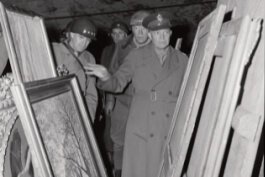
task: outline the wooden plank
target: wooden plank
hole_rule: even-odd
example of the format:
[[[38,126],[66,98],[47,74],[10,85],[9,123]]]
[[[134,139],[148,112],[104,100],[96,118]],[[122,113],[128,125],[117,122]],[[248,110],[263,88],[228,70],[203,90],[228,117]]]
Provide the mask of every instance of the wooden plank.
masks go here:
[[[259,145],[264,139],[264,126],[263,129],[263,134],[261,135],[260,129],[264,124],[264,40],[265,31],[263,22],[260,32],[261,35],[259,41],[255,47],[255,49],[251,55],[251,62],[248,63],[248,68],[245,72],[245,78],[244,83],[242,80],[241,103],[236,112],[233,116],[233,123],[238,122],[234,119],[244,119],[241,123],[240,127],[235,127],[235,124],[233,124],[234,133],[231,137],[231,144],[229,150],[229,152],[225,166],[225,171],[223,176],[242,176],[246,177],[251,176],[257,176],[258,172],[253,170],[259,170],[256,167],[261,165],[260,172],[260,177],[264,177],[264,147],[260,149]],[[236,8],[236,12],[235,16],[236,18],[248,15],[252,18],[259,18],[264,20],[264,9],[265,1],[263,0],[244,0],[244,3],[240,0],[218,0],[218,5],[223,4],[227,5],[227,10],[234,8]],[[259,155],[263,155],[263,164],[261,164]],[[262,151],[260,153],[256,151]]]
[[[215,117],[218,113],[219,104],[222,97],[222,91],[224,88],[224,84],[227,77],[227,70],[228,72],[227,65],[229,67],[232,50],[234,47],[235,42],[235,38],[232,36],[227,38],[219,39],[217,49],[218,55],[215,59],[212,73],[210,77],[210,83],[207,92],[201,115],[199,115],[200,122],[199,123],[195,141],[193,147],[190,162],[188,167],[187,176],[190,177],[199,177],[203,175],[204,164],[206,163],[208,150],[214,129],[214,125],[216,121]],[[223,51],[223,54],[219,53],[219,52]],[[195,160],[199,158],[201,160]]]
[[[250,20],[247,16],[246,18],[231,21],[224,24],[220,33],[218,45],[225,46],[225,50],[223,50],[223,56],[221,56],[220,50],[216,50],[219,57],[216,57],[215,62],[213,66],[213,70],[202,111],[198,128],[198,130],[192,151],[190,161],[187,172],[187,177],[203,177],[201,176],[213,177],[214,175],[211,171],[215,169],[218,174],[220,167],[217,161],[217,157],[222,157],[224,152],[221,150],[223,144],[219,144],[222,139],[224,144],[226,144],[228,133],[224,130],[229,121],[231,124],[231,119],[227,115],[234,110],[238,94],[237,84],[239,79],[242,75],[242,71],[245,61],[241,54],[244,50],[246,40],[247,42],[248,26],[250,24]],[[213,142],[217,142],[215,144],[213,147]],[[227,41],[224,44],[223,40]]]
[[[249,69],[245,71],[247,73],[245,85],[243,85],[244,89],[240,106],[238,106],[234,115],[233,118],[232,126],[234,130],[234,133],[229,151],[225,168],[224,177],[234,176],[241,177],[251,177],[255,164],[260,143],[262,142],[262,131],[264,124],[264,56],[262,57],[252,58],[250,63]],[[264,40],[259,40],[257,44],[257,37],[253,37],[253,42],[250,41],[251,45],[250,49],[254,48],[251,46],[256,46],[260,43],[260,48],[254,50],[249,50],[249,56],[253,56],[256,51],[264,49]],[[252,23],[253,30],[253,36],[258,36],[259,39],[262,34],[260,29],[261,27],[261,21],[254,19]]]
[[[38,80],[56,76],[56,72],[54,63],[48,39],[44,24],[42,18],[37,16],[33,16],[14,10],[6,8],[1,2],[0,4],[0,16],[2,24],[3,30],[3,34],[5,39],[9,57],[12,69],[16,82],[22,82]]]
[[[0,23],[0,74],[1,76],[5,68],[8,61],[8,54],[6,48],[6,47],[2,33],[1,20]]]
[[[235,21],[241,20],[241,24],[239,26],[234,24],[239,24],[239,23],[230,22],[226,23],[231,25],[224,26],[221,33],[224,37],[228,35],[234,35],[236,36],[236,43],[231,60],[228,72],[228,76],[226,80],[224,89],[222,99],[219,106],[218,115],[215,117],[216,121],[213,134],[211,141],[211,144],[208,149],[209,149],[207,160],[207,162],[203,168],[204,170],[204,176],[214,177],[219,175],[220,170],[228,137],[230,131],[232,119],[237,104],[240,88],[240,82],[242,78],[244,68],[246,63],[249,59],[249,50],[247,49],[252,49],[250,37],[251,35],[251,27],[253,24],[248,16],[244,17]],[[236,35],[235,35],[235,31],[238,31]],[[226,29],[231,28],[230,31]]]
[[[238,134],[244,138],[250,140],[248,141],[253,141],[255,140],[259,125],[260,125],[261,121],[261,115],[259,115],[255,114],[250,111],[245,109],[241,106],[240,106],[236,109],[232,122],[232,127],[235,131]],[[259,99],[258,97],[257,99]]]
[[[184,38],[177,38],[175,48],[176,49],[180,50],[181,48],[182,43],[183,39]]]
[[[159,176],[172,176],[176,177],[180,176],[184,163],[190,140],[193,130],[198,111],[206,80],[209,71],[217,41],[218,35],[220,30],[224,15],[225,10],[225,6],[221,6],[202,20],[199,25],[196,35],[185,76],[173,117],[172,123],[166,145],[163,162],[162,162]]]

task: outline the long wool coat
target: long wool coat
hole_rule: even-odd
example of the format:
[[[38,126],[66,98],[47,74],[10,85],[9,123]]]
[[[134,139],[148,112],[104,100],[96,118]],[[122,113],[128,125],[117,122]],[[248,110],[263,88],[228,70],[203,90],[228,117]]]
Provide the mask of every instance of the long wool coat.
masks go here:
[[[82,67],[86,65],[87,63],[91,63],[95,64],[95,59],[93,55],[89,52],[88,51],[84,51],[78,58],[80,62],[80,63],[76,60],[70,52],[69,49],[66,48],[64,44],[60,43],[53,43],[53,50],[56,62],[57,67],[64,64],[68,70],[70,75],[71,74],[75,74],[77,77],[86,102],[89,113],[91,116],[92,121],[94,121],[97,107],[98,99],[98,95],[95,83],[95,78],[93,77],[86,76],[86,75]],[[83,66],[80,65],[81,62]]]
[[[113,101],[115,102],[113,111],[112,111],[110,115],[111,117],[111,127],[110,131],[111,139],[113,140],[114,144],[113,148],[114,152],[113,154],[114,166],[115,169],[122,169],[122,165],[123,153],[125,134],[128,116],[129,115],[130,105],[132,98],[132,87],[130,82],[121,93],[112,94],[108,94],[106,98],[107,98],[107,101]],[[136,47],[135,43],[133,41],[133,35],[130,35],[125,39],[116,44],[116,48],[113,54],[109,68],[110,73],[115,73],[123,62],[125,58],[131,50],[135,49]]]
[[[154,50],[153,43],[146,46],[132,51],[126,58],[124,62],[116,73],[107,81],[98,83],[99,88],[115,92],[120,92],[128,82],[132,81],[134,92],[126,128],[124,154],[123,162],[122,177],[153,177],[157,176],[161,160],[162,150],[166,140],[169,128],[183,78],[185,71],[188,58],[181,52],[170,47],[168,53],[167,58],[162,66]]]

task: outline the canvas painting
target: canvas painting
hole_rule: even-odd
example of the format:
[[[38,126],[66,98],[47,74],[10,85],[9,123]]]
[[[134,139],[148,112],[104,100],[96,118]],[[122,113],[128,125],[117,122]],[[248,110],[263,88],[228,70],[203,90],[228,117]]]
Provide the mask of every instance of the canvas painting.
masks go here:
[[[86,137],[82,130],[84,129],[83,124],[79,119],[80,115],[78,115],[77,109],[73,103],[73,96],[71,92],[67,92],[59,95],[50,99],[41,101],[37,103],[33,104],[33,109],[35,113],[37,123],[44,142],[45,148],[47,152],[55,177],[63,177],[67,176],[72,177],[85,177],[96,176],[96,171],[93,160],[94,158],[90,152],[89,153],[89,148],[86,142]]]

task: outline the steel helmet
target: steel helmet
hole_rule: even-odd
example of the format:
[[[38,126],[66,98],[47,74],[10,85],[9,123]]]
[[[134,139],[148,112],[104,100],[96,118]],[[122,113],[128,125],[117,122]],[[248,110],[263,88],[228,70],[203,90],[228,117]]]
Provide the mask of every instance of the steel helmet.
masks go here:
[[[147,11],[145,11],[141,10],[143,11],[138,11],[133,14],[131,18],[130,23],[131,26],[138,25],[142,25],[143,19],[151,14]]]
[[[97,30],[95,26],[89,19],[85,18],[79,18],[81,19],[77,19],[71,22],[70,21],[69,28],[69,32],[76,33],[77,33],[84,36],[89,38],[92,39],[96,39],[96,36]]]
[[[116,28],[120,29],[126,33],[127,35],[129,33],[129,29],[126,23],[125,23],[121,21],[116,21],[114,22],[113,22],[111,26],[111,30]]]

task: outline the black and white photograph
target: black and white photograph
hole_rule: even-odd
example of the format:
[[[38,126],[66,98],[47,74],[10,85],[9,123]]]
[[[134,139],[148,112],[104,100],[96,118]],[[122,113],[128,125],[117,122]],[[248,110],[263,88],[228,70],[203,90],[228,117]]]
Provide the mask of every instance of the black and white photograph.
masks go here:
[[[82,0],[0,0],[0,177],[264,177],[264,85],[265,81],[264,24],[265,0]]]

